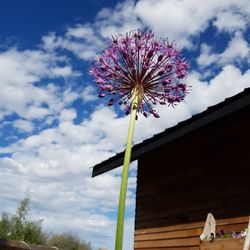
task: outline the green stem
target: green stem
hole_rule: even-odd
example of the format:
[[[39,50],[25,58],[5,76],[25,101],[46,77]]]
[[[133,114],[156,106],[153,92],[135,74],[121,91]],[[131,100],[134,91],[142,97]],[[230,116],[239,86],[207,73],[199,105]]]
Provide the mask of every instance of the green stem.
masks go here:
[[[123,167],[122,177],[120,191],[120,195],[119,202],[117,219],[116,238],[115,250],[122,250],[123,237],[124,223],[125,205],[127,188],[128,176],[130,161],[131,157],[132,143],[134,131],[135,122],[137,110],[138,102],[138,98],[137,91],[134,91],[133,95],[132,96],[132,104],[130,117],[130,121],[127,140],[126,148],[125,153]]]

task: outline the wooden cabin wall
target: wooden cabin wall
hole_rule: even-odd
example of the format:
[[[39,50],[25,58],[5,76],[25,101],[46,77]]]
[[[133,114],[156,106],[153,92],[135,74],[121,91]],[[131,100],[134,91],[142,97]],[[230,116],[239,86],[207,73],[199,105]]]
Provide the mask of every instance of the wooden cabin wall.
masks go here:
[[[135,241],[134,248],[138,250],[147,249],[155,249],[190,250],[198,249],[199,243],[199,236],[202,232],[207,213],[211,212],[219,222],[218,230],[223,228],[230,231],[245,229],[250,213],[250,108],[248,107],[191,133],[156,150],[142,157],[138,162],[137,191],[135,229]]]

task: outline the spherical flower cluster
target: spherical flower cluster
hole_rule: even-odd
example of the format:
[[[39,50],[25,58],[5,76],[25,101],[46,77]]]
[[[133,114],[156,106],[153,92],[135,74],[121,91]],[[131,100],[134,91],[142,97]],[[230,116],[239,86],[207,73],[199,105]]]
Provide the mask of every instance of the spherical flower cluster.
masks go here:
[[[131,107],[134,96],[133,93],[137,93],[138,99],[137,111],[142,113],[146,117],[152,113],[156,118],[160,117],[154,107],[157,104],[165,105],[166,104],[173,106],[182,101],[186,95],[188,90],[188,86],[185,82],[185,78],[187,74],[188,65],[186,61],[181,57],[181,53],[174,43],[171,43],[167,40],[160,40],[155,37],[152,31],[141,31],[137,30],[127,33],[124,36],[120,35],[114,37],[102,54],[98,55],[89,72],[95,78],[99,91],[98,96],[101,98],[107,96],[111,96],[108,105],[112,105],[117,101],[124,106],[127,114],[131,111]]]

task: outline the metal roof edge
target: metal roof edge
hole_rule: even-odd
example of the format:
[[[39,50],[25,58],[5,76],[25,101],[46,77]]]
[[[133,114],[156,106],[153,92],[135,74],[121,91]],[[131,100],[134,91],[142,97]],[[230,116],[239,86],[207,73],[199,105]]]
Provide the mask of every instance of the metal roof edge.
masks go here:
[[[209,107],[204,111],[200,113],[194,115],[190,118],[186,120],[179,123],[173,127],[168,128],[164,131],[157,134],[152,137],[147,139],[140,143],[133,146],[132,151],[131,158],[131,162],[137,159],[144,154],[149,152],[161,146],[185,135],[212,122],[217,120],[240,109],[250,105],[250,87],[241,92],[231,97],[225,99],[224,101],[217,104]],[[98,164],[93,167],[92,177],[94,177],[106,172],[107,172],[120,166],[123,164],[124,151]]]

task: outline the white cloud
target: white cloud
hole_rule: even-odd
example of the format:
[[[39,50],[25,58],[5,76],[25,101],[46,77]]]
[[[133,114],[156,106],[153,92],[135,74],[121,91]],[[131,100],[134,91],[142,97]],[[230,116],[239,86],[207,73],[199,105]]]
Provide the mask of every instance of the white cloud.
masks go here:
[[[212,105],[213,103],[217,103],[222,101],[227,97],[233,96],[234,95],[244,90],[244,88],[250,87],[250,70],[248,70],[244,73],[241,72],[240,69],[232,65],[228,65],[223,67],[222,71],[215,77],[211,80],[210,79],[209,94],[209,104]]]
[[[228,47],[220,56],[221,58],[221,62],[224,64],[232,62],[234,59],[239,61],[243,61],[245,59],[249,56],[250,48],[250,47],[248,43],[243,37],[242,33],[236,32],[233,38],[229,43]]]
[[[52,75],[56,77],[63,77],[76,76],[80,76],[80,73],[77,72],[75,73],[72,72],[72,68],[70,66],[67,66],[63,67],[56,67],[52,69]]]
[[[70,121],[74,120],[77,116],[77,114],[75,110],[73,109],[65,109],[61,111],[59,119],[62,121]]]
[[[92,27],[88,24],[80,25],[80,24],[73,27],[68,28],[64,37],[56,36],[55,33],[50,33],[42,38],[43,44],[43,48],[49,51],[59,49],[65,49],[72,52],[79,58],[87,60],[91,58],[95,57],[97,51],[104,46],[103,38],[99,34],[95,32],[94,27]]]
[[[69,36],[81,39],[94,38],[95,36],[93,29],[89,26],[88,25],[84,26],[82,26],[78,24],[78,26],[77,24],[74,28],[72,27],[68,28],[67,33],[66,31],[66,36]]]
[[[123,34],[131,30],[137,29],[142,27],[142,25],[137,16],[135,10],[135,5],[134,1],[123,1],[125,2],[118,3],[114,9],[103,8],[97,15],[97,18],[96,25],[100,33],[104,38],[109,37],[109,38],[115,35],[119,34]]]
[[[57,38],[55,32],[51,32],[47,35],[42,37],[42,47],[47,50],[49,51],[54,50],[57,46]]]
[[[248,18],[244,15],[233,11],[232,7],[231,9],[224,11],[221,12],[216,15],[216,19],[213,21],[213,25],[220,31],[233,32],[237,30],[245,30],[247,26]]]
[[[39,50],[29,50],[19,51],[15,49],[11,49],[4,52],[0,53],[0,85],[1,89],[0,96],[0,117],[5,117],[3,116],[14,114],[14,113],[23,118],[30,119],[41,119],[50,114],[54,114],[63,105],[59,103],[62,103],[66,97],[58,92],[59,87],[56,87],[53,83],[38,85],[36,85],[46,78],[54,79],[60,76],[74,76],[78,73],[72,71],[71,67],[67,66],[58,67],[59,63],[65,63],[65,58],[50,53],[46,53]],[[67,90],[69,95],[72,95],[72,91]]]
[[[16,120],[12,123],[12,127],[13,126],[22,132],[32,132],[34,128],[34,126],[32,122],[30,121],[19,119],[17,120]]]
[[[47,50],[65,49],[71,51],[78,57],[85,60],[92,59],[99,51],[105,47],[105,38],[110,38],[114,35],[123,33],[135,29],[149,27],[160,36],[164,37],[168,37],[172,40],[178,41],[179,44],[190,49],[194,47],[193,42],[193,38],[198,36],[212,23],[218,32],[225,31],[230,33],[241,30],[245,30],[249,24],[250,10],[248,0],[240,0],[236,2],[233,0],[223,0],[219,1],[213,0],[208,1],[204,6],[203,2],[196,0],[142,0],[136,1],[128,0],[117,4],[114,8],[104,8],[99,11],[94,22],[90,23],[78,24],[67,28],[65,34],[61,36],[57,36],[53,31],[42,38],[43,42],[43,48]]]
[[[150,27],[155,31],[162,36],[168,36],[171,40],[175,39],[181,44],[190,48],[193,46],[192,41],[192,37],[197,36],[207,28],[209,24],[209,22],[215,19],[214,24],[219,30],[223,29],[229,31],[245,28],[246,22],[243,23],[244,15],[248,15],[249,17],[250,11],[248,5],[248,0],[240,0],[236,2],[233,0],[223,0],[219,1],[213,0],[207,1],[205,5],[203,1],[195,0],[181,0],[183,1],[175,0],[139,0],[136,5],[136,13],[142,20],[142,22]],[[233,17],[235,22],[233,25],[230,19],[227,27],[224,21],[229,16],[229,12]],[[238,13],[233,15],[229,10],[238,8]]]
[[[82,92],[82,95],[81,95],[84,102],[86,103],[92,101],[97,100],[97,94],[96,90],[93,86],[89,85],[90,86],[85,87]]]
[[[202,44],[201,47],[201,53],[197,59],[198,64],[202,67],[206,67],[214,65],[218,65],[222,66],[230,63],[239,62],[243,62],[243,60],[247,60],[249,56],[250,52],[250,47],[248,43],[244,38],[242,33],[237,31],[229,42],[227,47],[223,52],[219,53],[214,53],[213,50],[212,46],[208,46],[207,44]]]
[[[133,1],[127,1],[118,3],[114,9],[110,8],[105,8],[100,11],[97,15],[95,22],[92,24],[88,23],[82,24],[78,24],[67,29],[64,36],[57,36],[54,32],[50,33],[42,38],[43,45],[42,45],[44,49],[49,51],[59,49],[65,49],[72,52],[76,56],[81,59],[88,60],[93,59],[96,55],[96,53],[102,50],[105,46],[105,40],[113,35],[124,33],[130,30],[136,29],[142,27],[141,23],[136,15],[135,10],[135,5]]]
[[[244,90],[245,88],[250,87],[250,70],[243,73],[240,69],[232,65],[225,65],[222,69],[217,75],[208,82],[202,82],[202,74],[195,72],[191,73],[188,80],[192,85],[192,89],[191,94],[187,96],[186,101],[189,106],[192,113],[194,112],[196,113],[202,111],[208,107],[218,103],[224,101],[225,98],[230,97]]]
[[[201,52],[198,58],[197,59],[197,63],[201,66],[206,67],[204,66],[212,65],[212,63],[214,63],[217,59],[218,55],[212,52],[212,47],[207,45],[208,44],[201,44]]]

